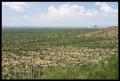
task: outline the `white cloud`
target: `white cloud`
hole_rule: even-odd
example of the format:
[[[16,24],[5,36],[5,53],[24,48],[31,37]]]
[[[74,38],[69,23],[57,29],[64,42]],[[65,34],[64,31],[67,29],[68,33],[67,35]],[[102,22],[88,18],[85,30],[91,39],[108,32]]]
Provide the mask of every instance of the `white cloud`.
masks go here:
[[[111,12],[112,8],[113,7],[110,7],[107,3],[103,2],[96,2],[96,6],[100,6],[100,10],[106,13],[107,13]]]
[[[67,15],[66,16],[73,14],[81,14],[81,15],[85,13],[85,8],[83,6],[73,5],[68,4],[64,4],[62,5],[57,8],[56,8],[53,6],[52,6],[48,8],[48,14],[51,15],[63,16]]]
[[[25,24],[27,23],[31,25],[40,26],[38,25],[47,26],[62,26],[60,25],[67,26],[78,26],[80,24],[84,26],[85,25],[93,25],[97,23],[98,25],[98,23],[107,25],[108,24],[117,23],[117,22],[113,20],[117,20],[116,17],[117,19],[118,10],[113,8],[108,3],[98,2],[94,4],[98,7],[94,8],[90,9],[92,8],[87,8],[84,6],[79,5],[75,4],[73,4],[66,2],[68,3],[60,5],[55,6],[53,5],[48,7],[47,9],[47,13],[43,13],[38,11],[38,13],[37,14],[40,14],[38,15],[36,15],[36,12],[35,15],[33,15],[29,14],[31,15],[24,14],[23,17],[18,18],[18,20],[16,19],[13,20],[12,17],[10,21],[10,18],[9,21],[7,19],[7,22],[12,21],[12,20],[15,21],[11,24],[14,24],[16,22],[18,24],[24,23]],[[19,12],[24,11],[24,9],[28,7],[28,5],[26,3],[12,4],[5,3],[4,6],[6,6],[11,9]],[[114,15],[116,16],[111,16]],[[14,8],[15,7],[17,8]]]
[[[30,20],[31,19],[30,16],[27,15],[23,15],[23,18],[26,20]]]
[[[88,16],[94,16],[98,14],[98,11],[94,9],[95,10],[90,10],[85,8],[84,6],[74,5],[72,5],[67,3],[62,5],[61,5],[57,7],[53,6],[48,7],[48,13],[46,14],[41,14],[40,19],[39,17],[39,22],[40,20],[43,24],[44,22],[51,23],[60,23],[65,22],[69,23],[73,21],[79,21],[81,17],[82,18]]]
[[[106,3],[103,3],[99,2],[95,4],[97,5],[95,6],[101,6],[97,9],[98,8],[94,9],[87,9],[83,6],[78,5],[74,4],[74,5],[66,3],[66,4],[61,5],[57,7],[53,6],[48,7],[48,12],[46,14],[42,13],[44,14],[40,14],[42,15],[34,20],[37,22],[41,22],[40,23],[44,24],[48,23],[46,24],[53,24],[57,23],[55,24],[65,23],[65,24],[73,22],[75,23],[82,22],[86,22],[88,18],[91,22],[89,22],[89,23],[97,21],[99,21],[99,19],[102,20],[98,17],[103,17],[107,16],[108,17],[118,12],[116,11],[118,10],[116,10],[111,7]],[[107,15],[104,15],[105,14]]]
[[[29,8],[28,4],[25,2],[4,2],[3,1],[2,6],[6,6],[7,7],[11,10],[15,10],[17,12],[23,12],[25,8]]]
[[[112,6],[111,7],[108,3],[104,2],[96,2],[95,5],[100,7],[99,8],[99,9],[101,13],[106,14],[117,15],[118,14],[118,10],[117,9],[113,9]]]
[[[87,16],[94,16],[99,13],[98,12],[97,10],[96,10],[86,10],[88,11],[84,14]]]

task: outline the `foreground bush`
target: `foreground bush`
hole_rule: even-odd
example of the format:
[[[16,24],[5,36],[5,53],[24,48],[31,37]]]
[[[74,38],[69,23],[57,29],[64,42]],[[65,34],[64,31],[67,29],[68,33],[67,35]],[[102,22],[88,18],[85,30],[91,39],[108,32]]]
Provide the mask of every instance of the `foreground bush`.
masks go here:
[[[44,75],[43,73],[42,79],[118,79],[118,58],[116,54],[115,56],[113,56],[107,60],[102,61],[98,64],[94,65],[84,64],[86,65],[77,65],[79,66],[75,65],[74,68],[72,65],[67,63],[68,64],[62,65],[64,64],[60,64],[55,68],[57,69],[51,70],[53,69],[48,70]]]

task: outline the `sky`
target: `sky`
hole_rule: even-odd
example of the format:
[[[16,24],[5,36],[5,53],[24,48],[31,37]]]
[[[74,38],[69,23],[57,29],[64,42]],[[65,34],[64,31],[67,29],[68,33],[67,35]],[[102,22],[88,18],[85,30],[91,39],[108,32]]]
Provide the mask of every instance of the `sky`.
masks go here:
[[[114,26],[112,25],[118,26],[118,2],[2,2],[2,27],[92,27],[95,25],[102,27],[105,26]]]

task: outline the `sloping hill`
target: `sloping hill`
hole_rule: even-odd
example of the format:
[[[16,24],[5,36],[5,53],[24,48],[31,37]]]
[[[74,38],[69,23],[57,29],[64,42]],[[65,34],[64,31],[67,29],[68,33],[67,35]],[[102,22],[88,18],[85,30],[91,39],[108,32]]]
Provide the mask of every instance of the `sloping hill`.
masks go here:
[[[111,27],[106,28],[93,32],[89,32],[85,34],[84,35],[84,36],[89,37],[94,37],[105,38],[109,38],[113,39],[118,37],[118,27],[117,26],[113,26]]]

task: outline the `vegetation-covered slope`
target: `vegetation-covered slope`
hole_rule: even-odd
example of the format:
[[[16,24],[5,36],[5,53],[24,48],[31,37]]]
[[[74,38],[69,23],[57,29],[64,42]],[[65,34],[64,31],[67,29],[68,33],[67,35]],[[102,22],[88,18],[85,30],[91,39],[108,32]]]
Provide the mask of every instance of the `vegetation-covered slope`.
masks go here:
[[[114,28],[100,29],[5,29],[2,33],[2,78],[5,79],[57,79],[106,79],[117,79],[118,77],[118,63],[117,59],[118,51],[118,41],[116,28],[112,27]],[[107,35],[111,32],[114,33],[111,35]]]

